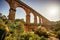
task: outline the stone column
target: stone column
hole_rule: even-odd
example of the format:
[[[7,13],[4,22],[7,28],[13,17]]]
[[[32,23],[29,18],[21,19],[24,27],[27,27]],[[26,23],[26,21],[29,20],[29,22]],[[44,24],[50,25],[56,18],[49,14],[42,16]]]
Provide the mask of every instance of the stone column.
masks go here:
[[[26,22],[28,26],[30,23],[30,14],[27,14],[26,17]]]
[[[26,32],[30,31],[29,26],[30,28],[30,14],[26,14],[26,23],[25,32]]]
[[[26,8],[25,7],[26,17],[26,24],[29,25],[30,23],[30,9]]]
[[[25,11],[26,11],[26,25],[25,30],[26,32],[30,31],[30,27],[29,29],[30,25],[30,12],[27,8]]]
[[[37,16],[34,16],[34,23],[36,26],[37,22]]]
[[[5,0],[9,3],[10,7],[8,18],[10,20],[15,20],[15,14],[17,5],[16,4],[14,1],[15,0]]]
[[[41,24],[43,27],[44,23],[43,18],[41,18]]]
[[[43,21],[41,17],[41,24],[43,24]]]
[[[12,8],[10,8],[9,12],[10,10],[9,14],[8,18],[9,16],[9,20],[15,20],[15,15],[16,9]]]
[[[37,27],[37,16],[34,16],[34,31]]]
[[[39,16],[39,23],[41,26],[41,18]]]

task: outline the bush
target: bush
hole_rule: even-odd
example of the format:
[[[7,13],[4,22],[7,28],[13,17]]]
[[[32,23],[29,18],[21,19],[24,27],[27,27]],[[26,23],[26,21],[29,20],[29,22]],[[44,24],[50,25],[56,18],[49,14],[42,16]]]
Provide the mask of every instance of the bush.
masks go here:
[[[39,39],[42,40],[48,40],[48,38],[46,38],[43,36]]]
[[[37,35],[31,32],[27,32],[29,33],[23,33],[23,35],[21,35],[21,39],[26,40],[40,40],[40,37]]]
[[[10,31],[9,36],[6,37],[5,40],[20,40],[21,35],[24,31],[24,25],[21,21],[18,25],[16,24],[9,25],[10,27]]]

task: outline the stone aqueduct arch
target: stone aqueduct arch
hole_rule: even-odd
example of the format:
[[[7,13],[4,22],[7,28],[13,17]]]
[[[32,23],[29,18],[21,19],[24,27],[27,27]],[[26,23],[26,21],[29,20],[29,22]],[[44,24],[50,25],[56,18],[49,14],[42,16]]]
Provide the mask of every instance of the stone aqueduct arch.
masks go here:
[[[37,15],[39,18],[39,23],[41,24],[45,24],[46,26],[46,22],[48,25],[49,21],[50,20],[48,20],[40,14],[27,5],[21,1],[19,0],[6,0],[8,3],[10,7],[10,8],[9,12],[10,10],[9,15],[9,19],[11,20],[15,20],[15,16],[16,8],[19,7],[23,8],[25,10],[26,14],[26,22],[29,26],[30,22],[30,14],[31,12],[34,16],[34,24],[36,27],[37,23]]]

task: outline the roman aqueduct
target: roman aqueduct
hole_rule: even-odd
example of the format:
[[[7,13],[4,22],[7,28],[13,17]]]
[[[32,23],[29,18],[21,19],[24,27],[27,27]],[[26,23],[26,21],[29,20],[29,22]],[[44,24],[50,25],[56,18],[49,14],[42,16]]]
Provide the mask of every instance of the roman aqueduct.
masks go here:
[[[10,6],[9,15],[9,19],[11,20],[15,20],[16,8],[19,7],[23,8],[25,10],[26,14],[26,20],[27,28],[29,28],[30,22],[30,14],[31,12],[34,16],[34,27],[32,28],[36,28],[37,26],[37,15],[39,18],[39,24],[46,26],[46,25],[50,24],[50,21],[43,16],[39,13],[37,12],[33,9],[21,1],[19,0],[6,0],[6,1],[9,5]]]

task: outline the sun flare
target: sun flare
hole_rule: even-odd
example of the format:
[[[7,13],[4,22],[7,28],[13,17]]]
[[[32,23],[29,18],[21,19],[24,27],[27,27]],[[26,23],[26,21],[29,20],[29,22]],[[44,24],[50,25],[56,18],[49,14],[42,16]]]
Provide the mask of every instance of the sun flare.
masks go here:
[[[55,16],[58,12],[58,8],[56,7],[50,7],[48,10],[49,15],[51,16]]]

